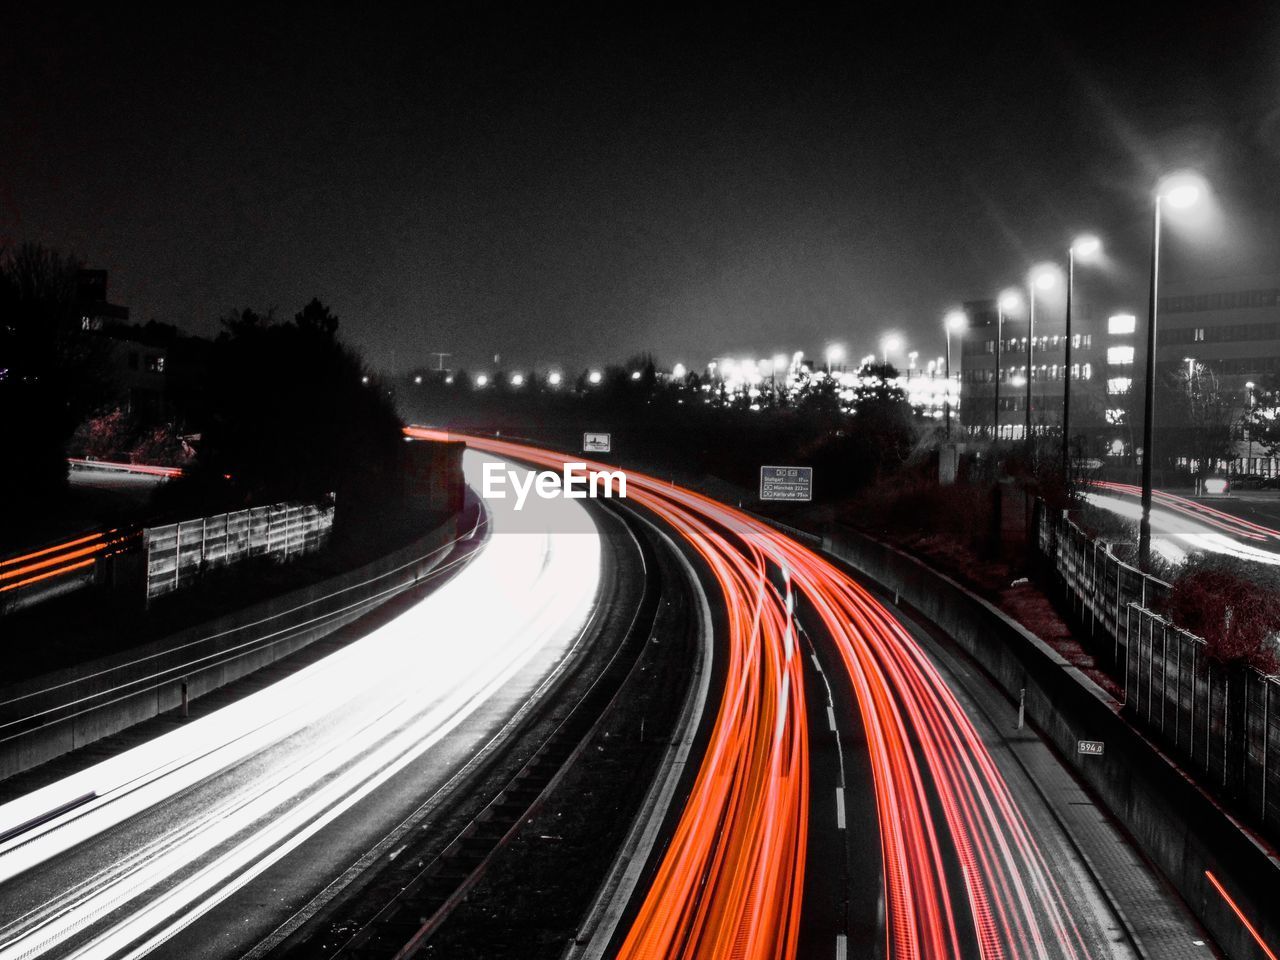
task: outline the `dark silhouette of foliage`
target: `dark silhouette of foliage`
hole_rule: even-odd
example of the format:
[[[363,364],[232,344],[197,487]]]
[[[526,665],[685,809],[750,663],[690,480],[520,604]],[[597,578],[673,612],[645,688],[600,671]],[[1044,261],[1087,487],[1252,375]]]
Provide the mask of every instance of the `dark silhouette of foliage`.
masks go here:
[[[359,356],[337,338],[338,318],[315,299],[290,322],[276,322],[271,314],[246,309],[228,316],[209,356],[207,381],[192,419],[200,424],[202,436],[192,482],[215,486],[226,481],[238,503],[260,503],[338,493],[341,502],[375,495],[392,470],[401,440],[401,425],[386,387],[366,371]]]
[[[83,333],[76,301],[77,275],[83,264],[74,258],[38,245],[26,244],[10,250],[0,250],[0,446],[6,465],[0,499],[0,523],[8,532],[23,529],[41,511],[55,505],[66,489],[65,446],[77,423],[106,399],[107,391],[105,352],[100,338]]]

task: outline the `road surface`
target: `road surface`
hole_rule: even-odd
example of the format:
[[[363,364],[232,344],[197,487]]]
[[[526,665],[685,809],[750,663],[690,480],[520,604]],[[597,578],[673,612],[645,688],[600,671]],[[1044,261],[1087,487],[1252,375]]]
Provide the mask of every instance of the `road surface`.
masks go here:
[[[1114,873],[1127,879],[1121,888],[1109,885],[1083,852],[1089,846],[1106,851],[1124,840],[1100,815],[1081,840],[1068,827],[1072,820],[1035,786],[1042,778],[1098,814],[1041,743],[1036,777],[1008,745],[979,699],[999,701],[979,685],[957,683],[963,664],[945,659],[886,605],[822,555],[745,513],[669,483],[628,470],[627,498],[681,535],[708,572],[727,619],[717,647],[725,678],[710,714],[707,745],[680,812],[607,954],[625,958],[880,956],[895,958],[1131,958],[1145,937],[1162,945],[1161,957],[1214,956],[1187,915],[1133,852]],[[468,437],[471,447],[555,469],[572,457],[510,442]],[[1124,902],[1160,915],[1150,931],[1122,921]]]
[[[603,563],[601,541],[590,516],[577,501],[536,501],[517,519],[508,500],[491,503],[489,530],[465,558],[463,568],[440,589],[358,641],[273,685],[183,727],[0,807],[0,873],[0,960],[19,957],[136,957],[156,952],[187,957],[240,956],[255,946],[438,789],[490,740],[581,641],[596,615]],[[466,465],[473,486],[483,455],[469,452]],[[29,825],[66,805],[66,812]]]

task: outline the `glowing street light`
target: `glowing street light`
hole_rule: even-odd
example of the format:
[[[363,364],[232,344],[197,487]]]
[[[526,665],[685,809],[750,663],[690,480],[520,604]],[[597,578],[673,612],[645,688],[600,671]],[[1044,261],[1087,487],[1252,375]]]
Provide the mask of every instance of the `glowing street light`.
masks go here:
[[[1097,257],[1101,250],[1101,242],[1095,235],[1081,235],[1072,242],[1068,251],[1068,269],[1065,326],[1063,374],[1064,383],[1062,427],[1063,478],[1070,483],[1070,409],[1072,330],[1074,280],[1077,259],[1086,262]]]
[[[914,370],[917,358],[918,358],[918,351],[912,351],[908,353],[908,364],[909,370]]]
[[[423,381],[423,377],[419,374],[414,376],[414,385],[421,385]]]
[[[951,350],[951,333],[962,334],[968,323],[967,316],[963,310],[953,310],[948,313],[944,319],[944,327],[946,343],[945,364],[945,377],[947,381],[944,394],[944,412],[946,428],[946,435],[949,439],[951,435],[951,408],[950,399],[952,383],[950,370]]]
[[[902,338],[895,334],[889,334],[882,339],[881,343],[882,355],[884,364],[888,364],[888,357],[891,352],[895,353],[901,350],[903,345]]]
[[[840,344],[833,343],[826,348],[825,355],[826,364],[828,373],[829,373],[833,365],[838,365],[844,362],[845,356],[845,348]]]
[[[640,370],[635,370],[631,372],[630,380],[637,381],[641,379],[642,374]]]
[[[1152,240],[1145,372],[1146,376],[1142,461],[1142,509],[1139,532],[1139,562],[1144,571],[1149,569],[1150,559],[1153,445],[1155,386],[1155,362],[1157,335],[1160,247],[1164,206],[1174,210],[1183,210],[1195,205],[1208,190],[1200,175],[1190,172],[1181,172],[1163,178],[1155,187],[1152,206]]]
[[[479,374],[476,378],[475,382],[477,387],[482,388],[488,384],[490,378],[485,374]]]
[[[510,382],[513,387],[519,387],[523,385],[524,381],[524,375],[517,373],[511,376]]]
[[[1029,451],[1032,437],[1032,410],[1033,350],[1035,334],[1036,292],[1049,290],[1056,286],[1058,279],[1058,269],[1050,264],[1040,264],[1032,269],[1028,277],[1029,300],[1028,327],[1026,358],[1027,362],[1024,437]]]
[[[672,369],[672,377],[676,379],[683,379],[687,373],[685,365],[681,363],[676,363]]]
[[[553,371],[548,376],[548,382],[551,387],[558,387],[562,382],[562,374],[557,371]]]
[[[602,380],[602,373],[598,370],[591,370],[588,375],[588,382],[593,385],[598,385]]]

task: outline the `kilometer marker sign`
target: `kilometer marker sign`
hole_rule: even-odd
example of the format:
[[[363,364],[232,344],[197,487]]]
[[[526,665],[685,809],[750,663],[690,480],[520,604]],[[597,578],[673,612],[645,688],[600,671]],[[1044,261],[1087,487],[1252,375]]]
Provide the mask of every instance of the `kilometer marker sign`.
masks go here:
[[[812,497],[813,467],[779,466],[761,466],[760,471],[760,499],[776,501],[810,501]]]

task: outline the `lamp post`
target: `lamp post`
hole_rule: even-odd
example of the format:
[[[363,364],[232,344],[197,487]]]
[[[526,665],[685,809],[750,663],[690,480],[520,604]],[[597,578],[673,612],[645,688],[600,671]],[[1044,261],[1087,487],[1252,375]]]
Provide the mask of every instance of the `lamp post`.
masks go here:
[[[882,363],[888,365],[888,356],[890,352],[898,352],[902,347],[902,338],[894,334],[891,334],[884,337],[881,342],[882,354]]]
[[[944,400],[945,431],[947,439],[951,438],[951,400],[950,396],[952,385],[950,366],[951,362],[951,336],[953,332],[961,333],[967,324],[967,316],[962,310],[956,310],[947,314],[944,320],[944,325],[946,344],[944,377],[945,375]]]
[[[845,351],[843,346],[839,344],[832,344],[827,347],[825,352],[826,366],[826,372],[830,374],[833,366],[844,361]]]
[[[1048,290],[1056,284],[1056,274],[1051,266],[1043,265],[1033,269],[1028,279],[1029,297],[1028,330],[1026,356],[1027,361],[1026,382],[1024,438],[1029,455],[1032,441],[1032,408],[1033,350],[1035,334],[1036,290]]]
[[[1145,371],[1146,378],[1143,435],[1141,507],[1139,534],[1139,564],[1145,572],[1150,565],[1152,482],[1154,409],[1160,251],[1163,211],[1164,204],[1175,210],[1190,207],[1199,200],[1203,191],[1203,182],[1193,174],[1182,174],[1162,180],[1155,190],[1152,208],[1152,251],[1149,284],[1149,298]]]
[[[1063,377],[1064,381],[1062,427],[1062,464],[1064,481],[1070,482],[1070,410],[1073,301],[1075,268],[1077,257],[1084,260],[1096,255],[1100,249],[1100,242],[1096,237],[1087,235],[1076,238],[1069,247],[1065,323]]]
[[[1247,423],[1248,441],[1246,468],[1245,473],[1252,473],[1252,446],[1253,442],[1252,437],[1253,418],[1255,403],[1255,392],[1256,384],[1252,381],[1245,383],[1245,386],[1249,393],[1249,418]]]
[[[1003,329],[1003,324],[1006,311],[1016,310],[1021,305],[1021,296],[1014,290],[1006,290],[997,297],[997,326],[995,346],[995,375],[993,397],[993,442],[999,439],[1000,380],[1001,372]]]

